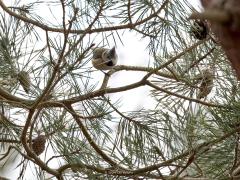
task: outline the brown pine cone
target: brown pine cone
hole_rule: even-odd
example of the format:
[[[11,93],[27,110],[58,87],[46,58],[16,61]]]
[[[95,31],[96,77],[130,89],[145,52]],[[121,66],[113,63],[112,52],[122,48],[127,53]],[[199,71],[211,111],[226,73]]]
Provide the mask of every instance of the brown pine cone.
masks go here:
[[[208,34],[208,29],[207,25],[204,21],[200,20],[195,20],[192,26],[191,25],[190,33],[193,37],[199,40],[202,40],[206,38]]]
[[[211,91],[213,87],[213,83],[214,75],[212,71],[208,69],[204,70],[203,70],[202,76],[201,79],[201,83],[199,89],[200,89],[198,94],[197,97],[199,99],[205,98]]]
[[[39,155],[44,152],[45,148],[46,140],[46,136],[44,135],[39,135],[39,136],[34,139],[33,138],[32,148],[36,155]]]
[[[20,71],[18,74],[18,79],[21,85],[26,93],[29,93],[31,82],[30,77],[28,72],[24,71]]]

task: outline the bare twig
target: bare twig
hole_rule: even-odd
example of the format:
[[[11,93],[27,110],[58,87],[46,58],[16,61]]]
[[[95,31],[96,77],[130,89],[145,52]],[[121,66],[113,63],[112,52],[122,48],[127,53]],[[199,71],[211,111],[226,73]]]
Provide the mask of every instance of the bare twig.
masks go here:
[[[71,106],[67,105],[69,112],[73,117],[76,122],[79,126],[79,127],[82,131],[82,132],[88,141],[89,143],[100,156],[107,162],[112,166],[117,168],[117,167],[121,169],[125,169],[119,165],[106,154],[101,150],[91,137],[84,125],[81,121],[81,120],[78,115],[77,117],[76,114],[74,110]]]
[[[105,27],[93,29],[83,30],[70,30],[69,33],[82,34],[86,33],[87,32],[89,34],[101,32],[105,32],[109,31],[127,29],[132,28],[140,25],[143,24],[148,21],[157,16],[166,5],[168,2],[168,0],[165,0],[161,7],[154,13],[143,19],[134,23],[130,23],[122,25],[115,26],[109,27]],[[18,14],[13,11],[12,11],[4,4],[2,0],[0,0],[0,5],[4,11],[5,11],[12,16],[16,17],[16,18],[34,25],[46,31],[57,32],[59,32],[64,33],[64,29],[60,28],[54,28],[46,25],[34,20],[24,16]]]
[[[158,67],[145,75],[145,77],[143,79],[147,80],[151,75],[155,73],[161,69],[165,68],[166,67],[170,64],[174,62],[182,56],[186,54],[188,52],[192,50],[205,42],[210,38],[207,38],[207,39],[199,41],[191,46],[185,49],[177,55],[174,57],[170,59],[170,60],[163,64]]]
[[[223,105],[214,104],[199,100],[200,99],[196,99],[188,97],[172,92],[167,90],[155,85],[149,81],[147,81],[146,84],[155,89],[163,92],[173,96],[179,97],[179,98],[187,100],[201,104],[211,107],[227,108]]]

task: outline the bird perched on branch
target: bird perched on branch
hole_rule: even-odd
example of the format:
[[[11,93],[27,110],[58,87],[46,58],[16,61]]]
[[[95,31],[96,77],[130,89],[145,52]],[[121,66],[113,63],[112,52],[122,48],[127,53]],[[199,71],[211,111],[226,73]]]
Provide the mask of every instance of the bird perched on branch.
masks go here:
[[[109,70],[113,68],[117,63],[117,59],[118,59],[115,47],[111,48],[113,49],[101,48],[97,48],[93,49],[93,54],[92,63],[95,68],[99,70]]]

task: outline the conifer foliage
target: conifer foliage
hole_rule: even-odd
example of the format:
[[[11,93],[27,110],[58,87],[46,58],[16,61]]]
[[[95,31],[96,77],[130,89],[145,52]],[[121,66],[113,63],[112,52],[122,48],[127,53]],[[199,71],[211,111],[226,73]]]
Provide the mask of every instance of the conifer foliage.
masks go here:
[[[0,145],[1,149],[0,162],[0,177],[9,164],[15,168],[16,178],[23,179],[31,172],[40,179],[198,179],[238,179],[240,175],[239,136],[240,98],[239,85],[236,75],[218,41],[218,35],[213,33],[208,19],[189,18],[196,10],[186,0],[83,0],[33,1],[29,3],[25,1],[0,1]],[[139,64],[139,58],[124,59],[118,48],[129,42],[124,35],[129,33],[137,39],[145,40],[148,57],[144,66]],[[96,69],[92,65],[93,50],[99,47],[109,49],[115,46],[119,62],[106,69]],[[140,88],[146,88],[146,93],[141,96],[143,106],[130,109],[125,108],[133,99],[115,98],[125,93],[136,91]],[[130,72],[139,77],[135,82],[127,83],[117,78],[126,76],[125,72]],[[139,53],[137,46],[135,54]]]

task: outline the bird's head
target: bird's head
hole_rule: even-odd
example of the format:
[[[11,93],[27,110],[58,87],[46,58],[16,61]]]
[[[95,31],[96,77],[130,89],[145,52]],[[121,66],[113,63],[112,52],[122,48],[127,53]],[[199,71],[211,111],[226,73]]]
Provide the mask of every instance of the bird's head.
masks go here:
[[[116,59],[117,57],[117,55],[115,47],[111,48],[113,49],[108,50],[103,53],[103,59],[111,60],[112,61]]]

